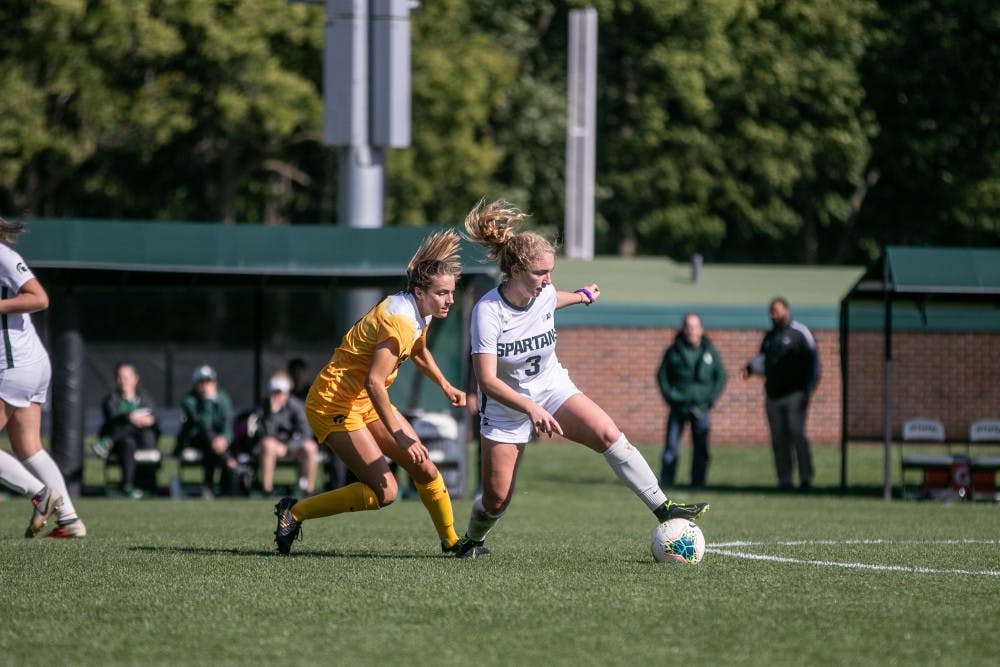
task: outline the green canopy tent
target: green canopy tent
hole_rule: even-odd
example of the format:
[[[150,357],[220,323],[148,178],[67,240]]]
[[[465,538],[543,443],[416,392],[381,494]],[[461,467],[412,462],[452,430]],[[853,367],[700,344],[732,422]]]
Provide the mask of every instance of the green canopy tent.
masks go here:
[[[911,331],[959,331],[972,330],[997,331],[1000,326],[1000,249],[921,247],[885,247],[882,257],[867,270],[842,300],[840,310],[840,333],[842,388],[841,488],[847,490],[847,442],[853,436],[850,417],[851,391],[849,335],[852,330],[865,327],[881,330],[883,371],[882,398],[882,440],[884,448],[883,495],[888,501],[892,494],[891,468],[892,418],[891,407],[894,395],[892,381],[894,331],[904,328]],[[860,433],[862,440],[871,434]]]
[[[298,316],[286,339],[313,325],[308,319],[322,317],[327,331],[331,317],[346,317],[342,301],[328,301],[351,290],[369,289],[369,299],[405,285],[405,265],[426,235],[442,228],[357,228],[311,225],[277,226],[79,219],[30,219],[16,247],[50,292],[53,306],[39,317],[53,355],[52,408],[52,447],[72,488],[82,470],[83,426],[82,370],[86,331],[106,332],[122,327],[140,336],[150,331],[168,336],[186,322],[187,332],[197,328],[197,318],[221,320],[220,332],[190,335],[221,335],[252,347],[254,400],[261,398],[265,328],[271,326],[277,294],[309,289],[308,309],[322,311]],[[464,274],[456,310],[461,314],[432,329],[446,351],[435,355],[450,377],[466,377],[466,326],[474,291],[490,283],[496,268],[483,262],[482,248],[462,243]],[[311,305],[321,294],[323,307]],[[419,383],[413,382],[413,391],[419,395]],[[238,296],[225,301],[225,294]]]

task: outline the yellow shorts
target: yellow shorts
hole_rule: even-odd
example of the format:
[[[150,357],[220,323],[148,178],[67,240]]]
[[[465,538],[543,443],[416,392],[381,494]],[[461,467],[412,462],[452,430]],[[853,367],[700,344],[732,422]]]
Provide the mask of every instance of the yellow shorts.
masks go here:
[[[306,402],[306,414],[309,424],[317,438],[318,442],[323,443],[332,432],[352,432],[365,428],[369,423],[381,419],[370,400],[351,402],[347,404],[325,404],[320,411],[312,402]]]

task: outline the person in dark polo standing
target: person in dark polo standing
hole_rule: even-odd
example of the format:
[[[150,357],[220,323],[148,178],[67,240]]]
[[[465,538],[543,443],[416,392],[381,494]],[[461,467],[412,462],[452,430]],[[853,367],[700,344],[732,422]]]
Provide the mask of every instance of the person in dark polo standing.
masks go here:
[[[692,439],[691,485],[696,488],[706,485],[707,470],[710,459],[708,444],[711,423],[710,412],[727,383],[727,374],[719,354],[705,334],[700,316],[694,313],[687,313],[673,343],[666,350],[657,373],[658,386],[663,397],[669,406],[665,445],[661,461],[660,484],[666,487],[674,485],[681,438],[685,425],[690,424]]]
[[[813,335],[806,326],[792,319],[788,301],[781,296],[771,301],[769,311],[772,327],[764,336],[759,352],[745,367],[742,374],[745,378],[752,374],[759,374],[765,377],[766,411],[771,433],[772,446],[779,490],[788,491],[792,489],[795,463],[798,467],[800,490],[807,492],[811,490],[814,473],[809,442],[806,436],[805,427],[808,405],[820,378],[820,365],[817,348]]]

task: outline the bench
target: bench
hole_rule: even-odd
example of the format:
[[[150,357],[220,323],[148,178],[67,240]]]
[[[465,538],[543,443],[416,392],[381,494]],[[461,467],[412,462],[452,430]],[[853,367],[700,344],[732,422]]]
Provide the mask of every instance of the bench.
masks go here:
[[[233,441],[231,450],[237,462],[254,470],[254,487],[259,486],[259,456],[254,446],[258,429],[257,419],[253,410],[245,410],[235,416],[233,422]],[[203,480],[201,473],[203,455],[200,449],[185,446],[177,453],[178,473],[171,481],[171,497],[182,497],[199,491]],[[299,474],[301,463],[295,456],[287,455],[277,459],[273,492],[285,495],[295,495],[299,489]],[[227,473],[223,470],[223,486],[229,495],[239,495],[249,493],[251,489],[245,489],[228,478]],[[328,449],[320,444],[317,457],[317,468],[316,490],[320,489],[323,466],[328,457]],[[189,480],[192,474],[185,475],[185,470],[198,468],[197,489]],[[279,474],[282,469],[294,471],[289,483],[281,484],[278,478],[287,479],[289,474]]]
[[[997,491],[996,478],[997,472],[1000,468],[1000,453],[985,454],[980,452],[970,456],[970,471],[973,499],[1000,500]],[[982,419],[975,422],[970,426],[969,443],[973,445],[1000,445],[1000,419]]]
[[[140,449],[135,451],[134,458],[136,465],[136,487],[155,494],[158,486],[157,478],[163,459],[163,452],[159,449]],[[173,435],[179,427],[181,416],[180,409],[156,409],[157,423],[162,435]],[[84,412],[84,433],[99,434],[103,421],[102,410],[91,407]],[[113,485],[113,470],[120,470],[121,464],[116,451],[112,450],[108,456],[103,459],[103,480],[105,489]]]
[[[968,439],[957,441],[947,439],[943,423],[937,419],[922,417],[906,421],[903,425],[900,443],[901,477],[901,494],[903,498],[966,499],[983,499],[996,500],[996,474],[1000,466],[1000,455],[977,453],[973,456],[972,445],[1000,444],[1000,420],[978,420],[971,425]],[[946,451],[938,453],[913,453],[905,450],[905,446],[914,444],[935,445],[943,447]],[[916,470],[923,474],[918,490],[907,485],[907,472]],[[958,445],[964,445],[962,454],[955,451]]]

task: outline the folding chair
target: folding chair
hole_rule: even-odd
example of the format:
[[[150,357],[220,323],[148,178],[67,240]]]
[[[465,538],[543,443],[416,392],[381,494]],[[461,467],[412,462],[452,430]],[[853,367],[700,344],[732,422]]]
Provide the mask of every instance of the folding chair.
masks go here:
[[[970,459],[970,468],[972,484],[972,499],[1000,500],[996,486],[996,474],[1000,466],[1000,454],[995,453],[981,454],[977,452]],[[976,445],[1000,445],[1000,419],[980,419],[970,424],[969,437],[970,448]]]
[[[932,488],[951,486],[948,482],[954,461],[950,451],[946,454],[908,453],[903,446],[907,444],[924,444],[945,445],[946,441],[944,425],[939,419],[923,418],[908,419],[903,425],[900,444],[901,476],[901,498],[916,498],[929,496]],[[918,470],[922,472],[922,485],[919,493],[907,491],[907,470]]]

